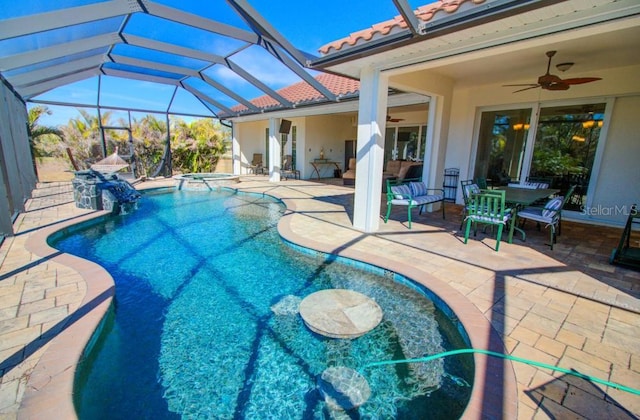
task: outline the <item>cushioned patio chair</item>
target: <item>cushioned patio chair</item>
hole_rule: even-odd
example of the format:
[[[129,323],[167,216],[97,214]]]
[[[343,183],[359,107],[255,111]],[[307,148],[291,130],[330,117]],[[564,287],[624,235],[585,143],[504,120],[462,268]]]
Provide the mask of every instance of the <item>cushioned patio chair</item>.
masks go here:
[[[577,187],[577,185],[571,185],[567,191],[567,192],[564,197],[562,206],[560,210],[558,224],[558,230],[557,235],[560,236],[561,234],[562,216],[562,212],[564,208],[567,204],[573,195],[575,190]]]
[[[346,171],[344,172],[342,176],[343,180],[343,185],[354,185],[355,183],[356,169],[356,158],[350,158],[348,162],[348,166]]]
[[[504,227],[511,221],[512,215],[512,209],[506,207],[505,202],[505,191],[499,190],[484,190],[478,193],[473,193],[469,196],[470,201],[468,210],[468,214],[465,219],[467,223],[465,231],[464,243],[467,244],[471,226],[474,225],[474,237],[477,232],[477,225],[482,224],[488,226],[497,226],[496,243],[495,251],[499,250],[500,243]]]
[[[534,206],[530,206],[520,210],[517,214],[517,218],[523,221],[530,220],[536,221],[538,225],[545,224],[545,227],[550,229],[550,247],[553,251],[553,245],[558,241],[556,236],[560,234],[560,229],[562,210],[573,192],[576,186],[571,186],[565,195],[552,198],[542,207]]]
[[[488,189],[488,185],[487,178],[483,177],[478,177],[474,179],[476,184],[480,189]]]
[[[460,180],[464,204],[462,211],[460,229],[462,229],[465,219],[468,213],[469,204],[469,198],[472,193],[479,193],[481,188],[476,184],[474,180]]]
[[[444,193],[444,189],[429,189],[423,181],[396,184],[392,179],[387,179],[387,211],[383,221],[387,223],[393,205],[407,206],[408,222],[409,229],[411,229],[411,214],[414,207],[419,207],[419,214],[422,214],[425,205],[441,202],[443,219],[445,218]]]
[[[553,181],[553,177],[528,177],[525,183],[525,184],[530,185],[535,185],[537,188],[542,189],[550,188]]]
[[[263,174],[264,172],[263,159],[263,155],[260,153],[253,153],[253,158],[250,165],[249,164],[249,169],[250,173],[257,174]]]

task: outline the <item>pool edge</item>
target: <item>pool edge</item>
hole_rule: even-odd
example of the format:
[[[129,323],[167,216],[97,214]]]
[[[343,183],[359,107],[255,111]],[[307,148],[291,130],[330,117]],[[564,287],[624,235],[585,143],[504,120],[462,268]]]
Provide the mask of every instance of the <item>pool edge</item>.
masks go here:
[[[104,268],[95,263],[69,254],[63,253],[49,246],[47,240],[49,236],[68,227],[104,216],[107,212],[101,211],[91,213],[38,231],[29,237],[25,244],[26,249],[38,256],[73,269],[81,276],[86,285],[86,292],[78,308],[71,312],[59,322],[60,331],[51,337],[50,342],[29,376],[17,415],[17,419],[39,419],[43,418],[76,419],[77,417],[73,401],[73,389],[76,370],[86,348],[111,305],[115,291],[115,285],[112,277]]]

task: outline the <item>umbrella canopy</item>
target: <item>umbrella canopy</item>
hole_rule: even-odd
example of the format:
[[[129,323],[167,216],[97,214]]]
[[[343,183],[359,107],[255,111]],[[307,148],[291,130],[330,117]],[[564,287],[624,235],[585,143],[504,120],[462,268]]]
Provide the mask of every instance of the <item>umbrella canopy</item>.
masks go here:
[[[118,150],[116,146],[114,153],[99,161],[91,165],[91,169],[101,172],[116,172],[130,165],[118,155]]]

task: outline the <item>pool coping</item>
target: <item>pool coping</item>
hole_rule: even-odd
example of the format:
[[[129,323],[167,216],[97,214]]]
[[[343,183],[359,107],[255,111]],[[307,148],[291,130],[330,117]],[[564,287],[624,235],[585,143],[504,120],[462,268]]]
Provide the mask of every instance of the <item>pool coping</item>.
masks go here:
[[[115,283],[108,271],[96,263],[56,250],[48,245],[47,238],[63,229],[104,216],[107,212],[101,211],[93,213],[40,230],[28,238],[25,244],[26,249],[38,256],[74,269],[81,275],[86,284],[86,292],[78,309],[61,321],[61,330],[50,343],[33,370],[28,379],[17,417],[19,419],[34,419],[51,418],[72,419],[77,418],[73,401],[73,389],[76,369],[88,345],[111,306],[115,290]]]
[[[59,334],[52,340],[28,379],[17,417],[21,419],[52,418],[73,419],[77,417],[73,401],[73,386],[76,369],[88,345],[111,306],[115,290],[113,278],[103,267],[84,259],[60,252],[48,245],[47,238],[54,233],[74,225],[104,216],[108,212],[93,212],[77,219],[40,230],[28,238],[25,245],[28,250],[38,256],[72,268],[81,275],[87,286],[86,293],[79,308],[62,321],[63,325]],[[265,192],[259,193],[281,200],[286,209],[278,223],[278,231],[281,237],[297,245],[324,253],[337,255],[381,267],[419,283],[440,297],[455,313],[467,332],[472,348],[505,353],[503,342],[488,320],[470,301],[443,281],[417,268],[389,259],[346,248],[337,252],[326,244],[295,233],[291,226],[291,222],[296,213],[295,199],[283,198]],[[474,380],[470,399],[461,418],[466,419],[501,418],[517,418],[518,395],[514,369],[510,361],[474,353]]]

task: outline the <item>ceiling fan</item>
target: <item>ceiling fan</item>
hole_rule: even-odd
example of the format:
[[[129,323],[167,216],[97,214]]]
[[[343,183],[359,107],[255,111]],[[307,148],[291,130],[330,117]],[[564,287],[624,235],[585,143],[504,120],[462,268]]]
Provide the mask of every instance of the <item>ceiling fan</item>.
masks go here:
[[[588,83],[594,81],[601,80],[601,78],[595,77],[587,77],[562,79],[556,75],[550,74],[551,59],[556,53],[556,51],[548,51],[546,54],[548,61],[547,70],[545,74],[539,77],[537,83],[503,85],[507,87],[527,86],[525,88],[514,91],[513,93],[519,92],[540,87],[540,88],[548,90],[568,90],[571,85]],[[563,69],[565,70],[574,63],[563,63],[568,66]]]

